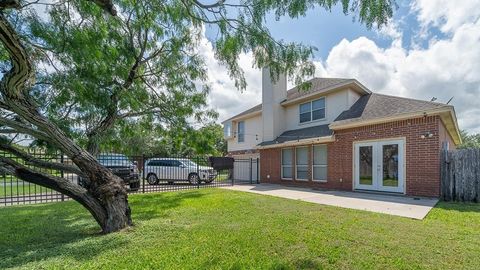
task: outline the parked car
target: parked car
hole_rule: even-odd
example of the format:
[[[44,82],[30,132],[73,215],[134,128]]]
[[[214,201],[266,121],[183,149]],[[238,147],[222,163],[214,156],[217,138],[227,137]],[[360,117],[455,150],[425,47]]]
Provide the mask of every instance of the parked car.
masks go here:
[[[139,173],[136,162],[132,162],[128,157],[122,154],[110,153],[104,153],[97,156],[97,160],[98,160],[100,164],[111,170],[114,174],[118,176],[123,180],[125,185],[129,185],[130,190],[137,191],[140,187],[140,180]],[[81,178],[80,177],[79,182],[80,186],[85,186],[85,179]]]
[[[198,165],[194,162],[188,159],[168,158],[154,158],[152,159],[148,159],[145,163],[144,175],[146,175],[147,182],[151,185],[158,184],[160,180],[163,180],[172,183],[179,181],[187,181],[193,184],[200,184],[201,182],[210,183],[214,180],[218,173],[211,167]]]

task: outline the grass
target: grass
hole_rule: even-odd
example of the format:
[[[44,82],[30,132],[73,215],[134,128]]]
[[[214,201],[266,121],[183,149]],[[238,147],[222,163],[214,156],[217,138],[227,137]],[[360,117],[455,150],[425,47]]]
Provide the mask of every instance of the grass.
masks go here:
[[[50,189],[16,179],[17,178],[11,177],[13,178],[0,178],[0,198],[7,197],[34,194],[49,193],[54,192]]]
[[[98,228],[86,210],[74,202],[0,208],[0,268],[53,269],[217,269],[388,269],[440,269],[461,268],[480,269],[480,204],[441,203],[422,221],[355,210],[345,209],[261,195],[216,189],[199,190],[151,194],[132,195],[130,199],[136,226],[125,231],[108,235],[98,235]]]

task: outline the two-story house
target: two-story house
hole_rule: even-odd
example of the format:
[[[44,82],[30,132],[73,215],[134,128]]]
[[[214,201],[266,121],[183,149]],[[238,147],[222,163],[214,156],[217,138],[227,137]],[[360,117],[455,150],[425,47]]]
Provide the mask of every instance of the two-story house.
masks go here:
[[[307,92],[294,88],[287,91],[285,76],[281,76],[275,83],[271,81],[268,69],[263,69],[262,74],[262,103],[224,121],[225,137],[228,143],[229,155],[237,159],[260,157],[260,181],[263,182],[346,190],[366,190],[398,193],[409,195],[438,197],[440,193],[440,152],[442,148],[455,148],[461,141],[456,116],[453,106],[446,104],[373,93],[355,79],[325,78],[315,78],[311,80],[312,86]]]

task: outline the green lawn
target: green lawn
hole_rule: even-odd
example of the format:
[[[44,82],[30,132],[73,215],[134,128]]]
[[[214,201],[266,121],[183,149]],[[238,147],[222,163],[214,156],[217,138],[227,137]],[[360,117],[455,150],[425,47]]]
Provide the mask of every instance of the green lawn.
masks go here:
[[[74,202],[0,208],[0,268],[59,269],[65,268],[96,269],[254,269],[315,269],[319,268],[342,269],[397,268],[410,269],[427,268],[436,269],[461,268],[480,269],[480,204],[441,203],[422,221],[373,213],[312,204],[304,202],[218,189],[204,189],[191,191],[135,195],[130,197],[136,227],[123,232],[107,235],[97,235],[98,228],[87,212]]]
[[[0,177],[0,198],[5,197],[18,196],[31,194],[48,193],[54,192],[52,190],[47,188],[43,187],[30,183],[19,180],[15,178],[7,178],[5,179]]]

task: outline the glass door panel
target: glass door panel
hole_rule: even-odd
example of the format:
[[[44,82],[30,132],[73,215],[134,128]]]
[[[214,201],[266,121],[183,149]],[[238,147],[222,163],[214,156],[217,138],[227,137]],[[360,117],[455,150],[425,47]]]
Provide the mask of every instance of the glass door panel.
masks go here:
[[[383,161],[382,172],[382,186],[387,187],[399,187],[399,163],[398,156],[399,158],[398,144],[386,144],[382,146],[382,157]]]
[[[359,157],[358,155],[359,161],[359,167],[358,165],[359,173],[358,171],[359,178],[358,180],[360,185],[367,185],[371,186],[374,184],[373,171],[373,146],[369,145],[371,146],[360,146],[358,151]]]

